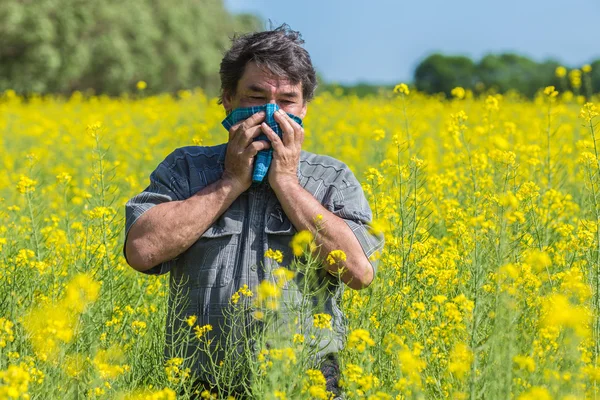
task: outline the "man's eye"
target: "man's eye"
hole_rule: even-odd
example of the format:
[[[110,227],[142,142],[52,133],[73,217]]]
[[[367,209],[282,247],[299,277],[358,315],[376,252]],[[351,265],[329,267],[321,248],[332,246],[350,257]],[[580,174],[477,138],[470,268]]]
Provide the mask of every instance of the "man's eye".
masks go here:
[[[257,100],[263,100],[264,98],[260,96],[250,96],[250,99]]]

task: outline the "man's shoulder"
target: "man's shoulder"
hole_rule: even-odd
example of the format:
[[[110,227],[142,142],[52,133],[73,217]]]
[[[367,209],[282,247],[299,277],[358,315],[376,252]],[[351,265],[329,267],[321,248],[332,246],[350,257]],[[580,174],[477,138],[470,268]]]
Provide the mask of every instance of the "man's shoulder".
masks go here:
[[[339,189],[341,189],[358,184],[358,183],[351,169],[343,162],[333,157],[314,153],[302,150],[300,161],[299,172],[300,178],[308,179],[320,182],[327,186],[335,186]]]
[[[210,146],[186,146],[177,148],[170,153],[166,158],[164,162],[168,168],[175,169],[180,164],[185,163],[189,167],[202,170],[205,169],[212,169],[220,167],[224,164],[225,153],[227,143]]]

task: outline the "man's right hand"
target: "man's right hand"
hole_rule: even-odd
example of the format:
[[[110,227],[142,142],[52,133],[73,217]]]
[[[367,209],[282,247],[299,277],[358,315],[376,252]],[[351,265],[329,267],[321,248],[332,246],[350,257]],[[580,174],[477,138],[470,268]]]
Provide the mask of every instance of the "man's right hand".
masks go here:
[[[233,125],[229,131],[229,138],[225,160],[225,167],[222,178],[225,181],[229,183],[241,194],[251,186],[254,158],[259,151],[269,149],[272,145],[267,141],[254,141],[254,139],[262,133],[260,124],[265,120],[265,112],[262,111],[257,113],[240,123]]]

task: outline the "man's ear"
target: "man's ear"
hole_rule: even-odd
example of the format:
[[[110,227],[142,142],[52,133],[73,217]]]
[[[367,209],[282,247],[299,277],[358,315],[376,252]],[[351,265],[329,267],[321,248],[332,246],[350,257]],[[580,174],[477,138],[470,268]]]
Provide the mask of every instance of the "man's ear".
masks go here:
[[[224,91],[222,95],[222,103],[226,112],[227,116],[232,110],[232,97],[230,92],[228,91]]]

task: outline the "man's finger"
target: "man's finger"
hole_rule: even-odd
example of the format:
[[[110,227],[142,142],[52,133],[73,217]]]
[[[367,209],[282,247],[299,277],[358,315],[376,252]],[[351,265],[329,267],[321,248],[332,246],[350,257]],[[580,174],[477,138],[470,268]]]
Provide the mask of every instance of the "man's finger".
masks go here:
[[[281,139],[267,124],[263,122],[261,125],[261,128],[263,132],[268,138],[271,142],[271,144],[274,150],[277,151],[281,150],[284,146],[284,145]]]
[[[261,111],[254,114],[248,118],[235,124],[230,128],[229,133],[230,140],[238,135],[237,134],[246,130],[254,126],[258,125],[263,121],[265,117],[265,111]]]
[[[268,141],[259,140],[254,142],[250,143],[250,145],[246,148],[245,153],[252,157],[256,156],[259,151],[270,149],[271,145]]]
[[[261,111],[254,114],[242,122],[242,129],[246,130],[255,126],[260,125],[261,122],[264,121],[265,117],[265,111]]]
[[[283,132],[282,136],[283,138],[283,142],[286,147],[291,145],[294,141],[295,137],[295,133],[293,128],[290,123],[286,120],[287,114],[281,109],[274,113],[275,118],[280,127]]]
[[[285,114],[285,117],[293,128],[295,133],[295,138],[297,142],[301,144],[303,142],[304,138],[304,128],[287,114]]]
[[[259,125],[248,128],[239,136],[240,143],[244,148],[248,146],[252,141],[262,133],[261,126],[262,125]]]

